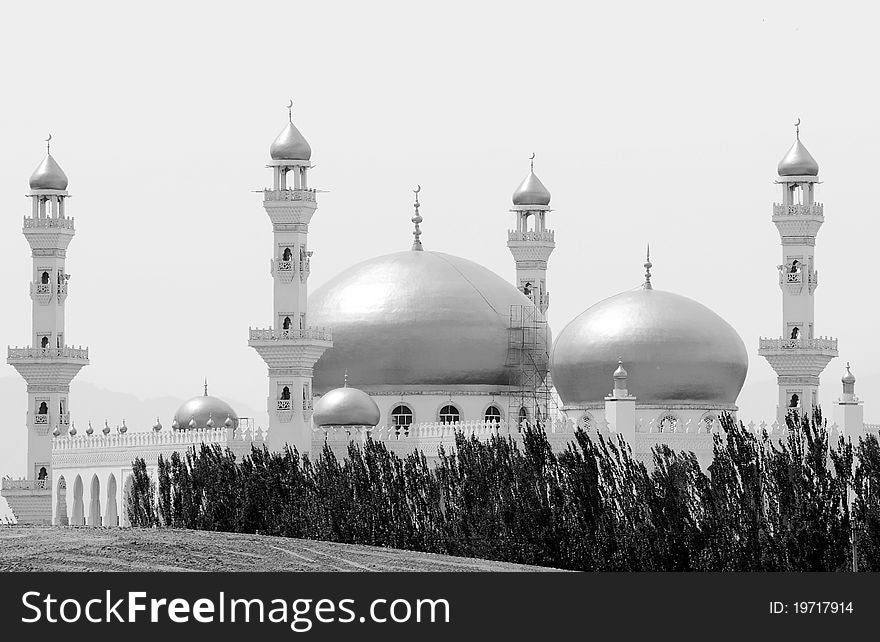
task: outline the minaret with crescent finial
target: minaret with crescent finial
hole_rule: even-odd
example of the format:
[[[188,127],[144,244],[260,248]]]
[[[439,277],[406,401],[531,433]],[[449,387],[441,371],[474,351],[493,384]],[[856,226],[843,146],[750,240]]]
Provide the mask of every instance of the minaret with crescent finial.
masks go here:
[[[69,433],[70,428],[69,389],[70,383],[82,367],[89,364],[87,348],[69,346],[65,331],[65,303],[67,298],[69,275],[66,270],[67,249],[74,235],[74,219],[66,215],[68,178],[52,155],[50,148],[52,134],[46,139],[47,154],[29,179],[31,211],[23,220],[23,232],[31,248],[33,265],[30,292],[32,303],[32,332],[30,345],[26,347],[8,347],[8,361],[26,381],[28,401],[26,424],[28,432],[27,467],[26,471],[29,482],[16,488],[3,488],[3,493],[20,523],[51,523],[52,492],[51,447],[53,437]]]
[[[795,410],[802,414],[810,414],[818,404],[819,377],[826,366],[838,353],[836,339],[820,335],[814,323],[814,294],[818,284],[814,255],[817,234],[824,221],[824,206],[815,201],[815,187],[819,184],[818,173],[820,167],[801,142],[799,136],[800,119],[795,123],[796,140],[778,165],[778,177],[776,181],[782,188],[782,203],[774,203],[772,219],[780,234],[782,249],[782,263],[777,266],[779,285],[782,292],[782,322],[780,338],[759,338],[759,354],[767,359],[777,375],[778,389],[777,420],[782,424],[788,411]]]
[[[269,416],[269,445],[274,449],[281,449],[286,445],[297,448],[301,454],[311,450],[312,382],[314,365],[325,351],[333,345],[330,330],[310,326],[307,308],[308,282],[312,252],[308,245],[308,226],[317,208],[316,190],[308,186],[308,172],[311,168],[311,147],[292,122],[292,100],[288,105],[288,122],[270,147],[271,162],[267,165],[273,172],[273,186],[263,190],[263,204],[272,224],[273,236],[270,270],[274,285],[272,326],[265,328],[250,328],[248,344],[257,351],[268,366],[269,390],[267,405]]]
[[[513,256],[516,266],[516,285],[524,294],[534,302],[542,314],[546,314],[550,301],[546,277],[548,260],[555,247],[554,231],[546,227],[546,214],[551,211],[549,206],[551,194],[534,173],[534,165],[535,153],[530,156],[530,172],[515,191],[512,198],[513,204],[511,210],[516,216],[516,229],[508,231],[508,246]]]

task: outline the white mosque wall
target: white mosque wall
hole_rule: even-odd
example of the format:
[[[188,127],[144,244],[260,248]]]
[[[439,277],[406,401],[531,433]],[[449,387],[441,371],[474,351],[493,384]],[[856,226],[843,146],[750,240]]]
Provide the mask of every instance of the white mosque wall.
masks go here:
[[[509,392],[478,392],[445,391],[434,393],[430,392],[380,393],[373,392],[369,393],[380,409],[380,425],[393,425],[392,411],[401,404],[412,410],[412,424],[428,424],[441,421],[440,412],[446,405],[451,405],[459,411],[459,422],[484,422],[487,410],[492,406],[498,409],[502,420],[507,420],[512,397]]]

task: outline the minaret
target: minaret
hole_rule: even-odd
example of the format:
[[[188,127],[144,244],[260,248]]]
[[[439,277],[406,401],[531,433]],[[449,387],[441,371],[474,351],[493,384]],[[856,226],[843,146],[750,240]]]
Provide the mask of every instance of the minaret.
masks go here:
[[[852,438],[854,445],[858,444],[858,438],[865,435],[863,412],[864,414],[863,402],[855,395],[854,388],[856,380],[851,371],[849,362],[847,362],[845,374],[841,377],[842,389],[842,395],[837,401],[835,408],[834,420],[841,432],[846,436]]]
[[[634,446],[636,422],[636,397],[629,394],[627,386],[628,373],[623,366],[622,360],[618,358],[618,366],[613,375],[613,388],[611,394],[605,397],[605,418],[610,431],[624,436],[630,444]]]
[[[307,299],[311,252],[308,248],[308,225],[316,209],[316,190],[308,187],[307,175],[310,168],[311,148],[292,122],[292,104],[288,105],[289,121],[270,148],[271,161],[268,166],[273,172],[273,187],[264,189],[264,207],[274,228],[270,270],[274,283],[273,324],[268,328],[249,330],[249,345],[256,349],[268,366],[269,388],[267,409],[269,414],[269,445],[274,449],[282,449],[286,443],[304,453],[311,451],[312,382],[314,365],[326,349],[333,347],[329,329],[308,326]]]
[[[69,384],[83,366],[88,365],[88,349],[69,347],[65,333],[65,304],[68,293],[69,276],[66,272],[65,263],[67,249],[74,235],[74,219],[66,215],[68,179],[49,151],[51,134],[47,140],[47,155],[29,179],[31,212],[23,221],[23,232],[31,248],[33,265],[30,293],[32,301],[32,345],[24,348],[12,347],[8,348],[8,361],[26,381],[28,398],[26,421],[28,432],[27,479],[51,479],[51,444],[53,436],[67,433],[70,425]]]
[[[517,216],[517,228],[508,232],[508,245],[516,264],[516,285],[525,295],[531,299],[542,313],[546,315],[550,299],[546,284],[547,262],[555,247],[554,232],[546,227],[545,214],[551,210],[549,206],[551,194],[534,173],[534,152],[530,159],[530,172],[513,194],[513,206],[511,210]]]
[[[761,338],[759,342],[759,354],[765,357],[778,375],[778,396],[777,418],[782,424],[788,411],[794,409],[802,414],[811,412],[818,404],[819,376],[830,360],[838,355],[836,339],[818,336],[814,324],[814,294],[818,281],[814,258],[816,236],[824,220],[823,205],[814,201],[814,190],[818,182],[818,164],[799,140],[799,119],[796,125],[796,140],[778,166],[778,184],[782,186],[782,203],[774,203],[772,219],[779,231],[782,245],[782,264],[778,266],[778,275],[783,301],[781,335],[779,339]]]

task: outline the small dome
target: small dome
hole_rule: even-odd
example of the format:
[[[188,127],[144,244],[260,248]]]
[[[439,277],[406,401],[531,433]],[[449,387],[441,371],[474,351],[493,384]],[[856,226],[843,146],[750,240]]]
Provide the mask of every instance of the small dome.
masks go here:
[[[802,144],[798,138],[778,165],[778,172],[779,176],[817,176],[819,171],[819,167],[817,162]]]
[[[374,426],[378,424],[380,419],[380,411],[374,400],[366,393],[358,389],[349,387],[344,387],[331,390],[322,396],[315,404],[313,416],[314,424],[318,426]]]
[[[270,155],[273,160],[291,160],[308,161],[311,156],[311,149],[308,143],[296,127],[289,121],[270,147]]]
[[[843,384],[854,384],[856,380],[854,375],[851,372],[849,363],[847,363],[846,368],[846,372],[841,379]]]
[[[515,191],[512,198],[514,205],[521,206],[535,205],[540,206],[549,206],[551,195],[549,191],[538,178],[532,170],[528,176],[524,179]]]
[[[613,376],[614,379],[619,380],[625,379],[629,376],[627,372],[623,367],[622,360],[618,360],[618,368],[614,371]]]
[[[607,373],[620,358],[628,365],[628,388],[641,404],[696,404],[731,405],[735,403],[745,380],[748,364],[746,348],[737,332],[720,316],[694,300],[672,293],[654,289],[639,289],[618,294],[593,305],[569,323],[556,338],[551,357],[552,379],[564,403],[570,405],[602,402],[607,394]]]
[[[185,429],[202,429],[209,428],[218,423],[220,417],[230,417],[233,421],[236,428],[240,418],[228,403],[218,398],[205,394],[194,397],[183,403],[178,409],[173,418],[172,428],[176,430]]]
[[[50,153],[45,158],[33,173],[29,180],[29,185],[32,190],[66,190],[68,186],[68,178]]]

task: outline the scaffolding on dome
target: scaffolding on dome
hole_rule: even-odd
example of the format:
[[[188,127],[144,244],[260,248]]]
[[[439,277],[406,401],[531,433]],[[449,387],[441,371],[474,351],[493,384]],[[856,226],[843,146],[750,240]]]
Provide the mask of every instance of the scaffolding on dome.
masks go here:
[[[556,415],[559,411],[551,394],[551,387],[549,379],[549,334],[546,320],[535,305],[511,305],[508,330],[508,349],[506,366],[509,370],[509,384],[513,389],[509,398],[508,418],[511,425],[519,417],[520,424],[524,418],[533,426],[536,419],[547,419],[550,414]]]

